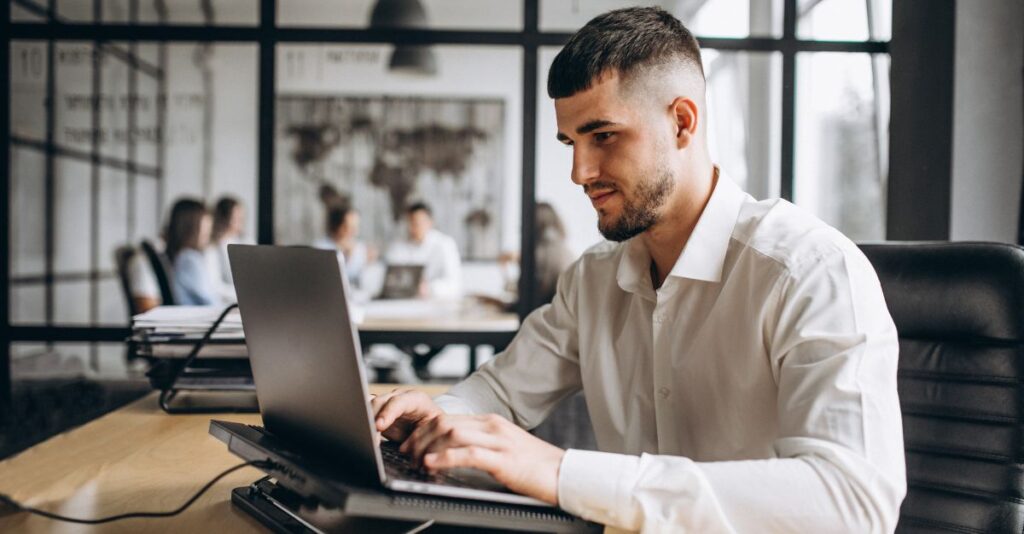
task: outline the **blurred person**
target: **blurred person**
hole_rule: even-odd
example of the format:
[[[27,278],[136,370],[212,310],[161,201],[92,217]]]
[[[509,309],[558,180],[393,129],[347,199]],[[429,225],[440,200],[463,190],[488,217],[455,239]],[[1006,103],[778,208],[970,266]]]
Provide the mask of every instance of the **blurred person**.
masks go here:
[[[205,252],[209,267],[211,283],[215,292],[223,302],[234,302],[236,298],[227,250],[229,244],[241,243],[244,231],[245,210],[242,204],[236,198],[229,196],[222,196],[215,205],[212,214],[212,222],[211,241]]]
[[[389,264],[408,264],[424,266],[423,277],[420,287],[420,296],[424,298],[458,298],[462,296],[462,283],[461,260],[455,240],[435,229],[431,208],[421,201],[409,206],[406,210],[406,237],[392,242],[385,255],[385,262]]]
[[[127,269],[130,296],[137,311],[142,313],[160,305],[162,301],[162,297],[157,279],[149,259],[141,248],[135,246],[133,252],[128,262]],[[159,252],[164,248],[163,239],[156,239],[152,242]]]
[[[375,261],[377,253],[373,248],[358,240],[360,217],[358,210],[344,204],[334,205],[328,204],[325,220],[325,235],[314,242],[313,246],[317,248],[337,251],[347,277],[352,286],[359,288],[362,273],[367,264]]]
[[[539,305],[551,302],[555,294],[558,277],[570,266],[575,257],[568,245],[565,227],[557,212],[552,205],[546,202],[538,202],[535,207],[535,226],[534,230],[535,254],[535,270],[534,303]],[[520,261],[520,254],[516,252],[507,252],[499,255],[499,261],[503,266]],[[509,291],[516,292],[517,286],[514,280],[509,280]],[[513,302],[508,308],[513,310],[515,306]]]
[[[164,235],[167,255],[174,272],[173,289],[178,305],[215,305],[223,303],[221,297],[215,292],[209,267],[203,252],[209,244],[212,228],[212,219],[204,204],[197,199],[183,198],[174,203]]]

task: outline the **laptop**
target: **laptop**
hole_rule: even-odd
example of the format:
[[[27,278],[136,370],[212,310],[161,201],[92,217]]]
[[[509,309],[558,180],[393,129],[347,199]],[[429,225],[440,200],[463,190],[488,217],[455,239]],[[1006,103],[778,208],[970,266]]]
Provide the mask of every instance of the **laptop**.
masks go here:
[[[380,442],[373,422],[359,338],[346,303],[347,285],[333,251],[294,247],[229,245],[228,250],[259,405],[266,432],[283,441],[344,464],[353,481],[386,487],[394,491],[531,506],[553,508],[548,503],[512,492],[481,471],[466,469],[431,475],[411,465],[410,458],[399,453],[395,442]]]
[[[418,297],[420,284],[423,278],[424,266],[416,264],[389,264],[386,268],[383,285],[380,295],[380,299],[410,299]]]

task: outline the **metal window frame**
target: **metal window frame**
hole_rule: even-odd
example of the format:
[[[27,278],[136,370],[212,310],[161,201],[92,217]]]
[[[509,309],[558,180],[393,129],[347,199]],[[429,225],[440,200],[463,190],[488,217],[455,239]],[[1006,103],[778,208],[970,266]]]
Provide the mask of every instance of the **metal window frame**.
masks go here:
[[[260,0],[258,25],[250,26],[147,25],[126,24],[74,23],[57,19],[51,0],[44,7],[32,0],[0,1],[0,27],[4,36],[0,41],[0,71],[4,72],[0,100],[10,103],[10,50],[13,40],[46,40],[51,57],[57,41],[88,40],[132,66],[132,80],[140,72],[158,79],[161,91],[166,91],[166,46],[160,46],[160,62],[155,66],[138,58],[134,49],[137,42],[228,42],[256,44],[259,50],[258,127],[257,232],[259,243],[273,243],[273,194],[276,48],[278,44],[303,43],[373,43],[519,46],[523,51],[522,95],[521,274],[518,293],[522,296],[518,312],[524,317],[541,303],[532,302],[536,258],[533,243],[537,144],[536,135],[539,47],[563,45],[572,34],[565,32],[544,32],[539,29],[539,0],[524,0],[522,31],[403,30],[297,27],[276,27],[277,0]],[[791,200],[794,182],[794,149],[796,110],[796,55],[803,52],[889,53],[889,41],[826,41],[797,39],[797,0],[783,0],[783,30],[782,37],[698,38],[703,48],[727,51],[774,52],[782,54],[781,195]],[[6,414],[10,396],[10,342],[33,341],[122,341],[125,329],[54,326],[50,317],[46,326],[12,326],[10,321],[11,259],[9,230],[0,234],[0,277],[5,281],[0,301],[0,412]],[[11,137],[9,107],[4,105],[0,115],[0,140],[8,146],[0,163],[0,220],[10,229],[10,152],[13,146],[33,146],[48,153],[48,180],[52,181],[52,162],[55,155],[89,161],[93,167],[118,168],[127,172],[133,182],[137,176],[148,176],[163,181],[164,143],[158,147],[158,163],[155,168],[134,162],[131,150],[126,161],[103,157],[95,149],[88,154],[55,145],[52,134],[53,113],[48,113],[48,137],[43,143]],[[46,17],[46,22],[11,22],[10,17],[12,2]],[[47,228],[47,271],[44,280],[56,279],[52,264],[53,228]],[[52,225],[53,193],[47,193],[48,227]],[[133,44],[127,51],[109,41],[125,41]],[[163,205],[163,187],[158,189],[157,210]],[[47,314],[52,314],[52,291],[48,291]],[[159,110],[158,122],[164,123],[166,110]],[[52,86],[55,77],[49,72],[47,84]],[[47,68],[52,71],[54,63],[52,56]],[[96,13],[102,0],[94,0]]]

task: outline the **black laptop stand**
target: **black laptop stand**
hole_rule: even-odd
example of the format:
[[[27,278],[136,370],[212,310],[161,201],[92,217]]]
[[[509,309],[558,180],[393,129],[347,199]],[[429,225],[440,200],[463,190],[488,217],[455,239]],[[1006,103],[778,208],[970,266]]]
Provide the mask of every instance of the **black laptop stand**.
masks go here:
[[[302,455],[259,428],[243,424],[211,420],[210,434],[227,444],[229,451],[246,461],[266,461],[261,468],[268,476],[247,487],[237,488],[232,492],[232,503],[274,531],[283,533],[328,531],[355,532],[415,532],[425,528],[430,532],[532,531],[551,532],[601,532],[601,526],[581,520],[557,509],[393,492],[374,485],[354,483],[346,479],[336,463]]]

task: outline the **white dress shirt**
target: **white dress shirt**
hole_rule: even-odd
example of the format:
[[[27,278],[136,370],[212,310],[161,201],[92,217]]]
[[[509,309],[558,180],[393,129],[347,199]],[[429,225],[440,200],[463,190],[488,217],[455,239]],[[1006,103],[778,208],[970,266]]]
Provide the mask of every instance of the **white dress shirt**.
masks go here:
[[[461,260],[455,240],[435,229],[430,229],[419,243],[404,239],[396,241],[389,246],[385,259],[388,264],[407,264],[424,265],[423,279],[427,281],[430,291],[430,297],[439,298],[459,298],[462,294]]]
[[[582,388],[601,452],[567,450],[559,468],[558,504],[569,512],[616,528],[656,532],[892,532],[906,490],[901,416],[896,387],[898,339],[873,268],[855,245],[841,234],[785,200],[756,201],[722,175],[683,252],[660,289],[652,289],[649,254],[640,239],[594,246],[562,275],[554,301],[531,314],[507,350],[436,401],[448,413],[498,413],[529,429],[543,421],[559,400]]]

